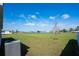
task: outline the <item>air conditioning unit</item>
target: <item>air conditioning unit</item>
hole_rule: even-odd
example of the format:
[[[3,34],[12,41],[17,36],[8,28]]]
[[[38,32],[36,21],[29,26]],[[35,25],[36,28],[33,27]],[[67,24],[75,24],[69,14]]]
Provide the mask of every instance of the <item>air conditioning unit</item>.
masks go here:
[[[5,56],[21,56],[21,52],[20,41],[18,40],[14,40],[16,41],[5,42],[4,46],[5,48]]]
[[[79,32],[77,32],[77,38],[78,48],[79,46]]]

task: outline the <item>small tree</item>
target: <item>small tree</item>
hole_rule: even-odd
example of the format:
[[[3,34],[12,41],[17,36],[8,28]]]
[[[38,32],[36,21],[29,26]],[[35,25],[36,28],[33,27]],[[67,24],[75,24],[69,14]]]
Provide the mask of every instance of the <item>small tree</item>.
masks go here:
[[[68,32],[66,31],[68,30],[65,29],[61,30],[61,32]]]
[[[39,29],[37,32],[38,33],[40,33]]]
[[[14,30],[12,30],[12,33],[14,33]]]
[[[20,31],[16,30],[16,34],[17,33]]]
[[[69,31],[70,32],[74,31],[74,29],[72,28],[70,28]]]

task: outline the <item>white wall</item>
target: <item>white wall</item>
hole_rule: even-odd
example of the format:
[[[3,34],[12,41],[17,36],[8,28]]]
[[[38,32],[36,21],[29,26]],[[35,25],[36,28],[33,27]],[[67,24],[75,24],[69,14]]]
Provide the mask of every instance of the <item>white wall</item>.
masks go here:
[[[12,34],[12,32],[6,31],[4,32],[1,33],[3,34]]]

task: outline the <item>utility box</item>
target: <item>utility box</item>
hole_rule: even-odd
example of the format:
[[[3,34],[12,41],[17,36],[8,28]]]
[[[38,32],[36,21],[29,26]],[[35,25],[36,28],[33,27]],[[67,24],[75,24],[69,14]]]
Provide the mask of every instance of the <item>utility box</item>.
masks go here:
[[[76,53],[78,57],[79,55],[79,32],[77,32],[77,48]]]
[[[79,32],[77,32],[77,38],[78,48],[79,46]]]
[[[5,45],[5,56],[21,56],[21,52],[20,41],[18,40],[14,40],[16,41],[5,42],[4,47]]]

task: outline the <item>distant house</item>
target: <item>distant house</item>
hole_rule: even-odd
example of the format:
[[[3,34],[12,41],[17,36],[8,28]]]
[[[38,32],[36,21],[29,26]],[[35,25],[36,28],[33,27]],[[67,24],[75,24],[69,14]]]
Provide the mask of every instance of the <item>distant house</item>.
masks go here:
[[[72,32],[76,33],[74,32],[79,32],[79,31],[72,31]]]
[[[75,30],[75,31],[72,32],[79,32],[79,26],[77,26]]]
[[[2,31],[1,35],[2,34],[12,34],[12,32],[10,31]]]

